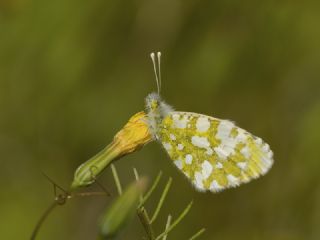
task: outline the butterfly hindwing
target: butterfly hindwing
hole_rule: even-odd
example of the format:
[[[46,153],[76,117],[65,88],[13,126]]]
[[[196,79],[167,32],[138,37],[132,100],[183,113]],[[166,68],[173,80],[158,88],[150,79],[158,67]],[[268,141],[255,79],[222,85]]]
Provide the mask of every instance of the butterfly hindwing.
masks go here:
[[[234,187],[258,177],[264,174],[269,170],[273,163],[273,154],[268,145],[259,138],[236,126],[231,121],[219,119],[196,113],[180,112],[172,112],[164,118],[159,126],[157,133],[157,137],[161,142],[176,166],[190,179],[195,187],[201,191],[208,191],[217,192],[230,187]]]

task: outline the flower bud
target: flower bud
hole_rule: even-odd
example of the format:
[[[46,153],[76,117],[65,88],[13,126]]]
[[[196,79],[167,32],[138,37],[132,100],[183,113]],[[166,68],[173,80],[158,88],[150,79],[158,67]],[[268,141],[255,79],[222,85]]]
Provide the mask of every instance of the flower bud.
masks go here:
[[[131,117],[127,123],[115,136],[113,140],[109,145],[96,155],[78,167],[75,173],[73,181],[71,185],[71,190],[74,190],[80,187],[91,185],[95,180],[96,177],[113,161],[123,156],[138,150],[153,139],[150,133],[149,128],[147,122],[147,118],[146,114],[142,111],[137,113]]]
[[[108,209],[102,217],[100,223],[100,234],[103,239],[112,239],[117,236],[117,235],[132,219],[136,211],[139,201],[141,195],[145,189],[147,184],[146,178],[141,178],[141,179],[129,185],[125,190],[122,195],[118,197]]]

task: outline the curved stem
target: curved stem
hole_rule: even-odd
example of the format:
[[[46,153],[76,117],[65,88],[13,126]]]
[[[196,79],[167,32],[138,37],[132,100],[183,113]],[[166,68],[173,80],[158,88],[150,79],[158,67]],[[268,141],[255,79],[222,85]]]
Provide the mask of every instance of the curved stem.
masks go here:
[[[32,233],[30,240],[35,240],[38,232],[39,232],[39,230],[45,220],[55,207],[59,205],[59,203],[55,200],[46,210],[41,217],[37,223]]]

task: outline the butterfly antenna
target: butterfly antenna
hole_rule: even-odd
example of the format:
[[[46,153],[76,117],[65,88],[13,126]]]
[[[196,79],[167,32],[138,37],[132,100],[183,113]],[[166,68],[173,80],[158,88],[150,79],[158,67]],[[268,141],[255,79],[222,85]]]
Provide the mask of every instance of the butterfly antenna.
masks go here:
[[[150,56],[152,60],[154,70],[157,86],[158,94],[160,93],[160,89],[159,80],[156,67],[155,53],[153,51],[150,55]]]
[[[161,52],[157,52],[158,66],[159,83],[159,86],[161,92],[162,83],[161,74]]]

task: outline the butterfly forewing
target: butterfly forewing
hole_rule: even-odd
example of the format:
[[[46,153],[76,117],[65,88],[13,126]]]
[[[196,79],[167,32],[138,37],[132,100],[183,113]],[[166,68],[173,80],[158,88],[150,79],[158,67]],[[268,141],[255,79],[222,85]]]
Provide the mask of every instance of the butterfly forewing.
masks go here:
[[[161,142],[176,166],[191,180],[193,184],[198,190],[203,191],[209,190],[213,192],[217,192],[230,187],[234,187],[258,177],[264,174],[269,170],[273,163],[273,154],[268,145],[259,138],[236,126],[231,121],[219,119],[196,113],[180,112],[171,112],[162,121],[158,129],[157,137]]]

